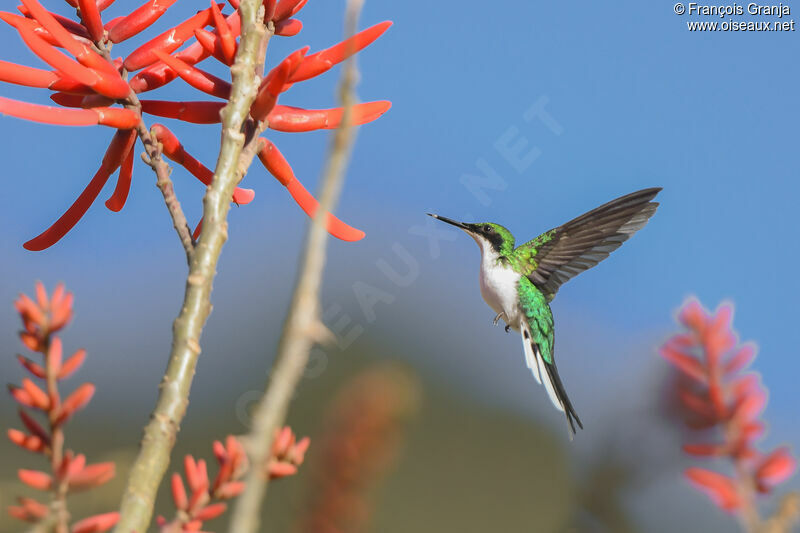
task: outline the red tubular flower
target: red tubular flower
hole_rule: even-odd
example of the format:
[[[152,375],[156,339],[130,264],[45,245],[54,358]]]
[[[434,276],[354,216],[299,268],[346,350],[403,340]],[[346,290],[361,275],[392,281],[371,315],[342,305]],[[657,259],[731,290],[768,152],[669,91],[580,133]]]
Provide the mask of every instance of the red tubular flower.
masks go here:
[[[22,366],[32,374],[37,377],[42,379],[46,377],[46,373],[44,368],[40,365],[23,356],[18,355],[18,360]]]
[[[101,533],[110,530],[116,524],[119,519],[119,512],[111,512],[108,513],[92,516],[77,522],[72,527],[71,533]]]
[[[163,147],[164,154],[173,161],[181,165],[199,180],[207,186],[211,184],[213,177],[213,172],[186,152],[184,148],[177,138],[171,131],[161,124],[155,124],[151,130]],[[250,203],[253,199],[255,194],[253,190],[236,187],[233,194],[233,201],[238,204],[243,205]]]
[[[206,521],[212,520],[220,516],[226,511],[227,507],[225,503],[219,502],[221,503],[212,504],[205,507],[197,511],[194,515],[196,520],[201,522]]]
[[[265,167],[281,184],[285,186],[294,200],[309,217],[314,218],[319,205],[317,201],[296,178],[292,169],[288,162],[278,149],[271,141],[264,139],[264,147],[258,154],[260,160]],[[326,229],[333,236],[345,241],[355,241],[360,240],[365,236],[364,232],[348,225],[329,212],[326,218]]]
[[[738,509],[741,505],[741,499],[734,480],[715,472],[699,468],[688,468],[685,476],[711,497],[718,506],[725,510],[732,511]]]
[[[105,203],[106,207],[110,210],[116,212],[120,211],[125,205],[131,185],[134,159],[135,145],[132,145],[121,166],[115,189],[112,195]]]
[[[114,191],[105,203],[109,210],[118,211],[123,208],[130,190],[135,152],[134,143],[121,142],[134,140],[133,130],[141,131],[142,117],[138,111],[197,124],[216,124],[221,122],[220,112],[226,102],[182,102],[135,99],[131,93],[142,93],[162,86],[180,77],[197,89],[224,100],[230,97],[231,84],[194,65],[212,56],[227,66],[235,60],[241,26],[237,0],[228,0],[234,11],[226,16],[221,12],[223,5],[211,1],[210,6],[140,45],[123,58],[110,59],[107,52],[111,43],[120,43],[138,35],[166,13],[176,0],[147,0],[131,11],[105,23],[101,14],[114,0],[67,0],[76,10],[81,20],[73,20],[46,10],[38,0],[21,0],[20,10],[24,16],[0,12],[0,19],[14,27],[30,50],[55,70],[51,71],[0,61],[0,81],[51,90],[51,98],[58,106],[44,106],[0,98],[0,114],[56,125],[106,125],[122,131],[117,132],[96,174],[70,208],[45,232],[25,244],[28,250],[42,250],[58,241],[73,227],[94,201],[111,174],[121,168]],[[336,128],[341,122],[343,113],[341,108],[316,110],[276,105],[279,95],[296,83],[318,75],[374,42],[392,23],[384,22],[367,29],[331,47],[306,57],[307,48],[296,52],[281,62],[264,78],[250,115],[276,130],[297,132]],[[265,19],[273,21],[276,35],[291,36],[301,31],[302,23],[294,17],[306,5],[306,0],[263,0]],[[359,104],[352,109],[352,124],[358,125],[373,121],[390,108],[389,102],[378,101]],[[207,185],[212,178],[211,172],[184,151],[178,142],[176,150],[165,154],[182,165]],[[318,204],[298,181],[293,179],[282,182],[306,213],[313,214]],[[331,215],[327,218],[330,233],[346,240],[358,240],[364,233],[349,227]],[[13,389],[12,394],[22,403],[37,403],[36,395],[24,389]],[[241,205],[253,199],[252,191],[237,188],[233,199]],[[34,333],[26,332],[20,338],[30,347],[37,348],[39,340]],[[121,73],[123,68],[128,72],[139,71],[127,83]],[[185,43],[183,50],[170,55]],[[70,360],[79,364],[81,357]],[[69,370],[69,360],[63,366]]]
[[[300,11],[304,7],[308,0],[279,0],[271,17],[273,21],[279,21],[291,17]]]
[[[18,469],[18,476],[21,482],[37,490],[50,490],[52,487],[53,478],[44,472],[24,469]]]
[[[65,109],[22,102],[0,97],[0,113],[31,121],[57,125],[80,126],[103,125],[126,130],[134,128],[140,120],[140,116],[136,112],[126,109],[105,107],[88,109]]]
[[[770,488],[785,481],[794,474],[797,469],[797,462],[791,454],[788,449],[784,447],[774,451],[765,458],[758,467],[756,474],[759,484],[763,487]]]
[[[279,131],[288,132],[304,132],[322,129],[335,129],[340,125],[344,110],[340,108],[313,110],[303,109],[295,107],[276,105],[268,116],[269,128]],[[391,107],[391,102],[385,101],[377,101],[353,105],[351,112],[351,125],[361,125],[377,119]]]
[[[221,49],[224,58],[224,62],[229,65],[233,64],[234,58],[237,48],[235,37],[223,15],[215,2],[211,0],[211,9],[214,25],[217,29],[219,37]]]
[[[291,54],[265,76],[260,85],[259,91],[251,107],[250,113],[253,118],[259,121],[263,121],[274,108],[280,93],[284,91],[288,80],[291,75],[300,65],[306,52],[308,51],[308,46]]]
[[[46,445],[50,446],[50,437],[41,425],[26,412],[20,408],[19,413],[20,418],[28,431],[33,435],[41,439]]]
[[[28,435],[21,431],[14,429],[9,429],[7,433],[10,441],[14,444],[24,449],[37,453],[44,453],[48,445],[40,438],[34,435]]]
[[[100,167],[94,177],[72,205],[53,225],[38,236],[23,244],[26,249],[34,251],[42,250],[52,245],[63,237],[80,219],[92,204],[111,175],[121,164],[123,159],[129,152],[135,140],[135,132],[119,130],[114,136],[104,157]],[[82,110],[82,112],[93,113],[97,110]]]
[[[168,8],[174,4],[176,0],[147,0],[144,4],[122,19],[109,31],[108,40],[114,43],[119,43],[136,35],[151,25],[166,12]]]
[[[91,87],[99,93],[112,98],[124,98],[128,96],[130,89],[117,70],[102,57],[85,44],[80,42],[61,25],[52,15],[39,4],[38,0],[23,0],[23,2],[38,22],[68,51],[75,56],[79,63],[88,69],[87,72],[96,76],[97,80],[94,84],[88,83]],[[21,27],[18,29],[23,38],[30,46],[35,45],[39,47],[39,52],[34,51],[47,62],[46,56],[55,61],[61,59],[56,51],[48,51],[42,43],[35,42],[35,34],[26,37],[25,32],[30,31]],[[80,77],[74,79],[86,83]],[[58,66],[50,63],[53,67],[58,68]]]
[[[180,474],[176,473],[173,473],[171,480],[172,495],[175,507],[179,510],[184,510],[188,509],[188,498],[184,484]]]
[[[61,44],[48,31],[36,22],[27,18],[6,12],[0,12],[0,19],[13,27],[19,31],[22,27],[29,32],[32,32],[37,37],[43,40],[48,44],[61,47]]]
[[[271,457],[266,466],[267,473],[272,479],[276,479],[288,476],[293,475],[297,472],[297,468],[303,463],[305,454],[310,444],[310,440],[307,436],[296,442],[296,438],[290,427],[286,426],[277,431],[273,444]]]
[[[143,70],[131,79],[129,85],[136,93],[140,93],[156,89],[172,81],[178,77],[177,73],[163,62],[159,62]],[[180,60],[185,63],[192,65],[205,59],[210,55],[198,41],[181,51],[176,53],[173,57]]]
[[[170,53],[179,47],[188,39],[194,35],[195,29],[202,28],[211,24],[212,20],[210,9],[205,9],[177,26],[170,29],[146,43],[128,55],[124,62],[124,67],[129,71],[134,71],[148,66],[159,59],[152,53],[156,49],[166,53]]]
[[[56,81],[60,79],[55,72],[43,70],[16,64],[3,61],[0,61],[0,81],[32,87],[47,88]]]
[[[17,29],[21,37],[30,50],[41,59],[59,72],[72,79],[82,84],[89,86],[93,88],[101,83],[101,78],[97,73],[89,69],[55,49],[54,47],[24,25],[19,25]]]
[[[194,31],[199,44],[200,44],[208,55],[212,55],[223,64],[231,65],[236,51],[238,48],[238,44],[234,42],[235,47],[233,51],[233,55],[229,56],[223,49],[223,43],[219,28],[214,33],[201,28]],[[239,36],[241,25],[238,10],[226,18],[225,21],[230,31],[231,37],[235,38]],[[230,47],[230,44],[225,45]]]
[[[18,506],[11,506],[8,510],[10,515],[15,518],[31,523],[35,523],[46,517],[49,512],[49,508],[45,505],[32,498],[20,497],[17,500],[19,504]]]
[[[55,13],[47,11],[62,26],[69,32],[77,36],[88,40],[90,36],[86,27],[79,23]],[[17,8],[20,12],[27,17],[32,18],[36,18],[26,6],[17,6]]]
[[[665,343],[660,350],[660,354],[686,375],[698,381],[703,382],[706,378],[704,369],[700,362],[695,358],[682,352],[679,348],[669,343]]]
[[[98,41],[102,39],[104,34],[104,30],[99,8],[94,0],[77,0],[80,11],[83,24],[89,32],[93,40]]]
[[[95,392],[95,386],[90,383],[84,383],[69,396],[63,403],[59,414],[57,420],[60,423],[64,423],[77,411],[84,408],[88,404]]]
[[[62,380],[71,376],[84,362],[86,355],[86,350],[80,349],[68,359],[64,362],[58,375],[58,379]]]
[[[191,102],[180,102],[153,100],[141,100],[142,111],[146,113],[167,118],[171,118],[187,122],[201,124],[213,124],[221,122],[220,113],[226,102],[199,101]]]
[[[227,100],[230,96],[231,84],[211,74],[201,70],[176,58],[158,50],[153,52],[161,61],[172,69],[184,80],[193,87],[208,94]]]
[[[736,467],[736,478],[731,478],[705,469],[690,468],[684,473],[688,479],[711,497],[715,504],[724,510],[751,513],[755,506],[752,500],[756,491],[767,492],[793,474],[797,465],[787,448],[780,448],[762,459],[753,444],[763,434],[764,424],[757,420],[766,404],[766,393],[757,374],[738,374],[754,357],[756,348],[751,344],[736,348],[737,336],[731,325],[733,307],[727,304],[719,307],[715,313],[707,313],[695,299],[690,299],[681,308],[677,318],[688,331],[674,336],[663,345],[660,352],[680,373],[680,380],[675,392],[687,416],[687,425],[694,429],[720,428],[722,438],[712,442],[686,444],[683,448],[687,454],[697,457],[728,458]]]
[[[301,21],[297,19],[285,19],[275,24],[275,35],[284,36],[288,37],[297,35],[302,29],[303,25]]]
[[[273,19],[277,5],[277,0],[263,0],[262,4],[264,5],[265,11],[264,20],[273,20]],[[239,0],[229,0],[234,8],[238,10]]]
[[[191,454],[184,457],[185,484],[180,474],[174,473],[171,479],[171,490],[173,501],[177,511],[175,518],[170,522],[161,515],[156,519],[162,533],[177,531],[199,531],[205,522],[221,516],[227,510],[227,505],[224,501],[235,497],[243,491],[244,484],[239,480],[248,470],[247,456],[240,442],[233,436],[229,435],[224,442],[214,441],[213,450],[219,469],[213,483],[209,483],[205,460],[196,460]],[[269,466],[274,462],[292,467],[294,473],[303,460],[303,456],[310,442],[307,437],[296,443],[292,431],[287,427],[281,433],[275,444]],[[265,465],[263,469],[271,474],[273,469]]]
[[[85,96],[83,95],[70,94],[61,92],[50,94],[50,99],[57,104],[63,107],[78,108],[86,108],[84,105],[84,100]]]
[[[66,93],[84,95],[93,95],[95,94],[91,87],[85,85],[73,80],[62,78],[52,83],[48,88],[52,90]]]
[[[29,393],[22,388],[12,385],[8,385],[8,389],[13,399],[22,405],[27,407],[34,408],[36,407],[34,402]]]
[[[22,378],[22,388],[27,394],[30,399],[31,407],[46,411],[50,408],[52,404],[48,395],[42,390],[31,380],[27,378]]]
[[[362,31],[334,46],[308,56],[292,78],[293,83],[309,79],[323,73],[344,60],[363,49],[377,39],[392,25],[392,21],[384,21]]]

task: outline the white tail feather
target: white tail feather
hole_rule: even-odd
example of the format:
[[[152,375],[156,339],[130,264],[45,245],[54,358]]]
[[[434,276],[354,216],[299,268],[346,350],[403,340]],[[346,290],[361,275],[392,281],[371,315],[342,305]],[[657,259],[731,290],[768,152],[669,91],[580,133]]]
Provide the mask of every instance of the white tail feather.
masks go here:
[[[542,376],[543,383],[547,392],[549,398],[557,410],[564,411],[564,407],[557,395],[553,384],[550,378],[550,376],[545,367],[545,362],[542,357],[538,346],[535,351],[536,360],[538,364],[538,368],[539,372]]]
[[[531,370],[538,384],[542,384],[542,380],[534,351],[533,344],[529,327],[525,320],[520,320],[520,328],[526,363],[527,367]]]

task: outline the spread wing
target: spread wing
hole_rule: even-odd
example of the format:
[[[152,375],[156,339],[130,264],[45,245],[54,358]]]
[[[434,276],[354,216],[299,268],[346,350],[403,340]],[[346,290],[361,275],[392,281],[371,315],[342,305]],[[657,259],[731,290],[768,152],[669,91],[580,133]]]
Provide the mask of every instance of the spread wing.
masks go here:
[[[550,302],[561,285],[578,274],[598,264],[632,235],[644,226],[660,204],[651,201],[662,188],[649,188],[632,193],[613,200],[535,238],[515,249],[513,255],[527,278],[543,292]]]

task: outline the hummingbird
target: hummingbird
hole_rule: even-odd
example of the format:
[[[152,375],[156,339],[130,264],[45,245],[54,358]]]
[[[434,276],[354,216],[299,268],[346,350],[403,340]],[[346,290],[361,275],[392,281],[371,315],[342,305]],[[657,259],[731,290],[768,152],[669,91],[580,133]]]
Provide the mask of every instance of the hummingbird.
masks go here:
[[[505,331],[512,329],[521,335],[526,364],[539,384],[543,384],[550,400],[556,409],[565,413],[571,440],[576,431],[575,425],[584,428],[570,400],[558,372],[554,355],[554,322],[550,304],[562,284],[582,272],[596,265],[643,227],[654,214],[659,204],[652,201],[662,188],[649,188],[625,195],[600,206],[517,247],[514,237],[508,229],[496,223],[465,223],[434,214],[428,215],[463,230],[476,241],[481,251],[480,288],[483,299],[496,314],[493,320],[495,326],[501,318],[505,323]]]

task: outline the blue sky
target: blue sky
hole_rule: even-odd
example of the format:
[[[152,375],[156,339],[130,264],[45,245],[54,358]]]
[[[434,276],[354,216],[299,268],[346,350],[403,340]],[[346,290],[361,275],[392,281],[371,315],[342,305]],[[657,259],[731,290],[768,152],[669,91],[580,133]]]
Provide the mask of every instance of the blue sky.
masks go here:
[[[375,315],[357,317],[365,326],[405,336],[398,324],[436,325],[486,345],[515,351],[516,340],[502,339],[490,326],[491,312],[480,300],[477,284],[478,252],[471,240],[455,233],[438,242],[439,257],[414,227],[426,226],[425,212],[502,223],[523,241],[611,199],[640,188],[662,185],[661,208],[648,226],[600,266],[565,285],[554,304],[560,346],[565,346],[564,365],[573,382],[582,382],[581,369],[602,367],[581,349],[607,337],[622,345],[608,352],[613,368],[658,372],[660,363],[652,350],[631,361],[636,348],[657,343],[671,331],[673,310],[691,293],[711,308],[726,298],[736,303],[735,324],[745,339],[756,340],[762,351],[756,363],[772,393],[767,414],[777,425],[793,419],[798,399],[795,379],[800,369],[794,328],[800,289],[794,267],[800,260],[795,213],[800,186],[797,143],[800,120],[800,76],[797,71],[798,33],[688,32],[685,21],[701,18],[675,15],[671,3],[630,1],[582,4],[544,2],[492,3],[469,1],[456,3],[366,2],[361,27],[391,18],[395,26],[359,56],[361,100],[390,99],[394,107],[377,122],[361,129],[338,215],[368,233],[365,241],[356,244],[332,243],[325,298],[359,312],[350,287],[359,279],[380,287],[379,258],[398,262],[395,244],[414,256],[419,272],[412,285],[392,288],[393,305],[376,304]],[[107,211],[100,200],[68,237],[50,250],[35,255],[20,245],[46,227],[68,206],[92,176],[111,132],[100,128],[67,129],[0,119],[5,176],[0,203],[1,234],[0,335],[9,342],[16,324],[8,303],[19,290],[30,290],[34,280],[65,280],[77,293],[80,315],[121,333],[132,321],[143,329],[171,319],[179,304],[185,263],[150,170],[137,162],[130,202],[119,215]],[[306,221],[284,191],[256,165],[244,182],[258,194],[253,204],[232,210],[230,239],[220,265],[215,317],[256,296],[277,303],[266,331],[277,331]],[[302,13],[304,32],[292,39],[273,39],[268,53],[270,65],[306,43],[315,51],[339,40],[342,2],[311,2]],[[271,135],[310,190],[315,187],[327,141],[324,133]],[[281,101],[292,106],[325,107],[334,104],[336,73],[294,87]],[[219,128],[178,126],[174,129],[190,151],[211,166]],[[199,218],[201,187],[177,170],[175,185],[191,220]],[[22,47],[13,31],[1,30],[2,60],[39,65]],[[539,155],[515,169],[496,147],[522,140]],[[497,174],[496,186],[471,192],[463,183],[488,165]],[[2,95],[43,103],[45,94],[3,85]],[[203,98],[177,81],[164,94]],[[525,119],[525,112],[538,103],[550,118]],[[167,326],[156,328],[153,339],[166,341]],[[469,371],[460,365],[454,372],[469,383]],[[91,332],[96,323],[85,323],[79,331]],[[110,182],[101,201],[114,190]]]

